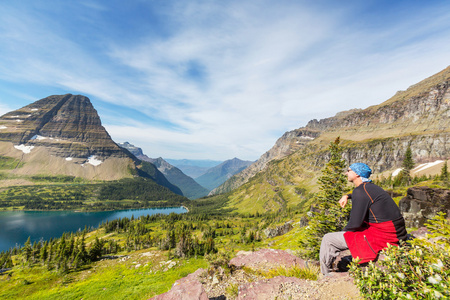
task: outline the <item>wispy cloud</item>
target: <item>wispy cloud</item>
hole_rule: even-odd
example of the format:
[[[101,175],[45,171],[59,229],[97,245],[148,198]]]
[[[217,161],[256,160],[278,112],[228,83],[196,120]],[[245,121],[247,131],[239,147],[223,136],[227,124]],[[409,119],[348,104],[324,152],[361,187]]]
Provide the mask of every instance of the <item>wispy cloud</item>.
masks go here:
[[[396,92],[446,67],[449,63],[450,11],[441,5],[430,5],[419,8],[398,7],[398,16],[388,15],[382,6],[374,13],[376,2],[356,3],[341,7],[332,1],[320,4],[304,2],[240,1],[215,2],[211,1],[131,1],[126,8],[121,4],[90,1],[80,5],[72,4],[60,4],[52,6],[0,4],[2,21],[0,25],[0,81],[31,83],[89,95],[94,104],[98,103],[105,126],[116,141],[129,141],[143,148],[148,155],[178,158],[197,158],[224,159],[236,156],[245,159],[255,159],[269,149],[283,132],[305,125],[310,119],[328,117],[339,111],[357,107],[362,108],[384,101]],[[54,16],[73,17],[72,22],[64,22]]]

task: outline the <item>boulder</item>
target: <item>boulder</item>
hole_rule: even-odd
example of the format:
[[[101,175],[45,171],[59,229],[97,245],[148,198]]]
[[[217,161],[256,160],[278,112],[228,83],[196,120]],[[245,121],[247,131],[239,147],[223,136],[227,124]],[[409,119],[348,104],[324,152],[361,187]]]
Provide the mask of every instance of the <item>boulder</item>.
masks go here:
[[[410,232],[410,235],[414,237],[415,238],[426,238],[429,233],[430,235],[430,233],[426,227],[422,227],[414,231]]]
[[[405,218],[406,227],[422,227],[427,221],[431,219],[439,212],[445,212],[447,215],[450,210],[450,190],[447,189],[431,188],[425,186],[423,187],[413,187],[408,189],[406,197],[400,200],[399,205],[400,210]]]
[[[150,299],[153,300],[191,300],[195,299],[202,300],[207,300],[209,299],[198,277],[206,271],[203,269],[199,269],[193,273],[192,273],[187,276],[176,281],[173,285],[170,291],[163,294],[158,295]]]
[[[349,270],[349,266],[352,261],[352,258],[350,250],[343,250],[345,251],[341,251],[334,261],[332,267],[334,272],[346,272]]]

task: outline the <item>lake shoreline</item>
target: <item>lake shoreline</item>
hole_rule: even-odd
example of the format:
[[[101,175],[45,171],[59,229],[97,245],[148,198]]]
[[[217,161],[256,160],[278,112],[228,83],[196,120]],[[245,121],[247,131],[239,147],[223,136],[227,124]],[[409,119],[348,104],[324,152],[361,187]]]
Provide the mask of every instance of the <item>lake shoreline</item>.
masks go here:
[[[179,205],[181,206],[161,206],[137,208],[121,208],[117,209],[95,210],[82,210],[76,209],[72,210],[68,209],[45,209],[47,210],[41,209],[16,209],[4,208],[0,208],[0,212],[22,212],[20,211],[27,212],[64,212],[64,211],[71,212],[83,213],[100,212],[110,212],[121,211],[134,210],[155,209],[169,209],[181,207],[185,208],[188,214],[189,208],[183,205]]]

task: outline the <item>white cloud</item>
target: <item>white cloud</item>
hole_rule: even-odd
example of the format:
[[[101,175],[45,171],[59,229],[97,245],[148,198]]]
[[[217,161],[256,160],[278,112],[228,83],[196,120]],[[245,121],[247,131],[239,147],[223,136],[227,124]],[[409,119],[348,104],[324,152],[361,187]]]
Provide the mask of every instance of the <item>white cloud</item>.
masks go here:
[[[102,45],[94,50],[72,37],[68,28],[59,28],[53,19],[41,11],[37,14],[32,10],[8,8],[0,26],[1,55],[9,59],[0,59],[0,78],[4,81],[27,82],[61,88],[89,95],[93,101],[99,100],[139,111],[152,121],[146,122],[143,117],[136,121],[133,115],[122,117],[117,121],[117,114],[100,117],[108,120],[106,127],[116,141],[129,141],[149,151],[148,155],[178,158],[187,157],[221,159],[235,157],[254,159],[268,150],[283,132],[305,125],[310,119],[329,117],[340,111],[353,108],[362,108],[385,101],[398,90],[403,89],[447,67],[450,44],[446,38],[449,34],[449,10],[428,9],[416,14],[405,12],[402,20],[388,26],[371,26],[354,17],[364,9],[363,5],[343,7],[323,7],[302,3],[261,1],[251,2],[170,1],[156,12],[164,16],[164,33],[138,35],[129,43],[108,35],[88,36]],[[93,13],[107,14],[110,7],[93,2]],[[142,24],[157,32],[157,25]],[[97,27],[108,27],[109,23],[98,23]],[[98,20],[92,17],[89,22],[93,24]]]

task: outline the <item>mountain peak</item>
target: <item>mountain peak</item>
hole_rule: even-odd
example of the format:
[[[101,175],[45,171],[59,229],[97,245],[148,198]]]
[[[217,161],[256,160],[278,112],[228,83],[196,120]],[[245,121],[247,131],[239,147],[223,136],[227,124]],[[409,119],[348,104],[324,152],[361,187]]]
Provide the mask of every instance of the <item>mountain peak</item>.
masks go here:
[[[99,116],[87,96],[66,94],[64,95],[53,95],[37,101],[19,109],[5,114],[0,117],[0,141],[7,141],[17,145],[34,146],[45,146],[53,156],[70,157],[85,158],[94,155],[101,157],[117,156],[122,157],[126,156],[112,140],[110,136],[102,125]]]

